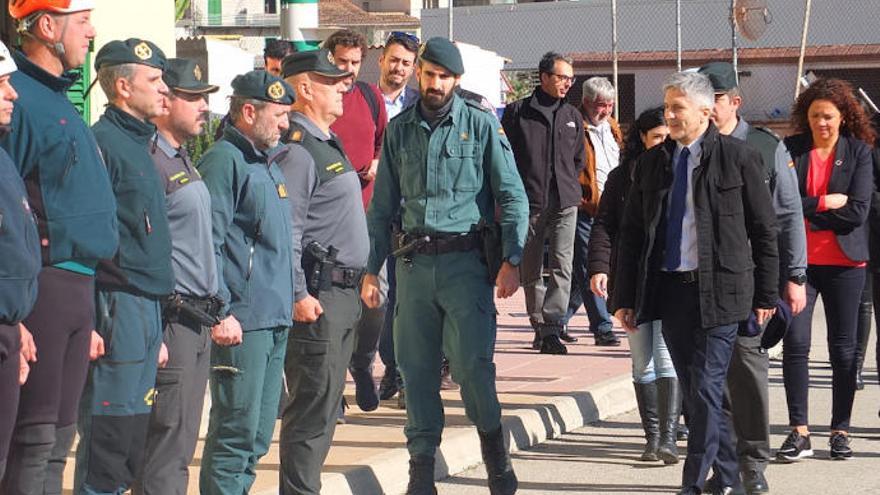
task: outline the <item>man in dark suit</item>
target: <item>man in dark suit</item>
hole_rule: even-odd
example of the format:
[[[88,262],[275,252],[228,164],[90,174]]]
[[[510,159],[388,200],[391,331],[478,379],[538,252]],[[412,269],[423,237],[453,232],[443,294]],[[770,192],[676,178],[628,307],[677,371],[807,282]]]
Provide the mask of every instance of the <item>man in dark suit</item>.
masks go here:
[[[629,331],[635,331],[638,323],[662,318],[663,332],[690,411],[690,435],[682,479],[682,494],[701,494],[709,468],[714,465],[719,482],[718,493],[728,494],[740,485],[735,449],[721,409],[725,379],[740,321],[745,320],[753,309],[760,324],[772,317],[777,299],[778,265],[775,215],[760,155],[740,141],[720,134],[710,119],[715,95],[708,77],[697,73],[675,73],[664,84],[664,109],[670,135],[665,143],[644,153],[637,164],[620,234],[615,299],[616,315]]]

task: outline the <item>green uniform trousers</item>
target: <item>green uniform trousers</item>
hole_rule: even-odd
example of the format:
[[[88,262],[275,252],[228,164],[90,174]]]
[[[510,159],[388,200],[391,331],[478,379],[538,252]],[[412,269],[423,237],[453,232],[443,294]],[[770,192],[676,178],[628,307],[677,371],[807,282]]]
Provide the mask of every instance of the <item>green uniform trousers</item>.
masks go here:
[[[440,395],[440,375],[441,349],[449,360],[453,378],[459,385],[467,417],[483,432],[493,431],[500,426],[500,405],[497,398],[493,357],[496,334],[496,318],[492,289],[487,269],[475,251],[431,255],[415,255],[410,264],[399,258],[396,265],[397,293],[394,323],[394,340],[396,360],[406,388],[407,423],[405,429],[409,454],[433,456],[440,442],[444,423],[444,413]]]
[[[255,480],[257,463],[269,450],[277,415],[282,383],[282,372],[288,332],[287,326],[264,329],[244,332],[242,343],[237,346],[228,347],[212,344],[210,386],[212,402],[208,430],[203,452],[200,475],[200,491],[202,495],[246,495]]]
[[[92,363],[80,406],[78,425],[80,440],[77,448],[74,490],[76,495],[123,494],[141,473],[143,466],[145,443],[153,400],[157,369],[157,360],[162,338],[160,307],[158,300],[118,291],[98,290],[96,296],[96,330],[104,340],[106,354]]]
[[[321,492],[320,473],[330,447],[343,392],[348,366],[352,355],[354,340],[354,328],[361,315],[361,305],[358,288],[332,287],[320,292],[318,298],[324,312],[315,323],[295,322],[289,339],[285,367],[289,399],[283,415],[280,443],[281,469],[281,494],[286,495],[317,495]]]

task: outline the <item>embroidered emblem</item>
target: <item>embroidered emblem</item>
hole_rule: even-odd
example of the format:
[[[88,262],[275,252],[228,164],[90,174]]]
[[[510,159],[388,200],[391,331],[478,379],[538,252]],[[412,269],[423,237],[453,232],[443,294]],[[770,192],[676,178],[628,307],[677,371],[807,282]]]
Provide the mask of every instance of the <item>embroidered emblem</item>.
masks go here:
[[[267,96],[274,100],[278,100],[284,97],[286,92],[284,87],[282,83],[279,81],[274,83],[267,88]]]
[[[301,142],[303,137],[303,134],[301,130],[298,130],[294,131],[290,139],[294,142]]]
[[[795,163],[792,161],[791,161],[787,164],[788,168],[793,168],[795,167]]]
[[[469,136],[467,132],[462,132],[460,136],[461,138],[461,140],[466,141],[468,140]]]
[[[279,197],[283,199],[288,197],[288,195],[285,184],[277,184],[277,190]]]
[[[141,60],[146,60],[152,57],[153,53],[149,45],[145,42],[141,42],[133,48],[134,54]]]
[[[327,166],[326,169],[328,171],[333,172],[338,174],[344,171],[344,166],[342,162],[336,162]]]
[[[335,65],[335,59],[332,53],[328,51],[327,55],[327,59],[330,64]]]
[[[202,81],[202,75],[203,77],[202,71],[199,65],[197,64],[196,64],[193,70],[193,74],[194,78],[198,81]]]
[[[566,126],[572,128],[576,128],[576,124],[572,121],[570,121],[566,123]]]

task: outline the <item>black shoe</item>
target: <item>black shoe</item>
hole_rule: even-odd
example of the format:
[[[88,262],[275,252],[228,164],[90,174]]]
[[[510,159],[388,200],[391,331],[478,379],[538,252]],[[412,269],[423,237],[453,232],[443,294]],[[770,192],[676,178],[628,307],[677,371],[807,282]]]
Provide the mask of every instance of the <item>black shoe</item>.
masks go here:
[[[454,382],[452,378],[448,360],[444,359],[441,366],[440,375],[441,378],[440,387],[441,390],[459,390],[459,385]]]
[[[609,331],[610,332],[599,333],[594,336],[596,346],[620,346],[620,340],[613,332]]]
[[[744,489],[747,495],[752,495],[765,493],[769,493],[769,485],[762,471],[756,470],[751,470],[741,473],[741,476]]]
[[[705,482],[702,493],[716,495],[746,495],[746,493],[742,487],[724,486],[720,486],[718,478],[714,474]]]
[[[372,374],[371,369],[360,369],[350,368],[349,370],[355,383],[356,388],[355,395],[356,402],[359,408],[365,412],[369,412],[378,408],[379,402],[379,398],[377,394],[376,387]]]
[[[532,349],[535,350],[540,350],[542,345],[542,339],[538,330],[535,330],[535,334],[534,338],[532,342]]]
[[[845,460],[851,458],[853,454],[853,452],[849,445],[849,440],[848,435],[838,432],[836,432],[831,435],[829,442],[830,446],[830,458],[833,460]]]
[[[422,455],[413,455],[409,462],[409,480],[405,495],[436,495],[437,491],[434,482],[434,467],[435,461],[434,457]]]
[[[386,368],[386,370],[380,383],[379,390],[379,400],[389,400],[399,391],[398,379],[398,375],[397,371]]]
[[[578,338],[570,334],[567,330],[568,329],[563,328],[563,329],[560,333],[559,338],[566,343],[576,343],[578,340]]]
[[[518,481],[511,464],[507,448],[504,442],[503,429],[499,426],[495,431],[487,433],[478,430],[481,446],[481,452],[488,478],[488,484],[491,495],[512,495],[516,493],[518,486]]]
[[[776,454],[776,459],[781,462],[789,463],[797,461],[804,458],[811,457],[814,455],[811,445],[809,436],[801,436],[797,430],[793,430],[785,440]]]
[[[540,354],[551,354],[562,355],[567,354],[567,347],[562,343],[557,335],[550,335],[543,337],[540,349]]]
[[[865,386],[864,380],[862,374],[862,365],[857,365],[856,376],[856,382],[855,386],[856,390],[863,390]]]
[[[677,427],[676,440],[682,442],[687,442],[689,435],[689,430],[686,424],[680,422]]]

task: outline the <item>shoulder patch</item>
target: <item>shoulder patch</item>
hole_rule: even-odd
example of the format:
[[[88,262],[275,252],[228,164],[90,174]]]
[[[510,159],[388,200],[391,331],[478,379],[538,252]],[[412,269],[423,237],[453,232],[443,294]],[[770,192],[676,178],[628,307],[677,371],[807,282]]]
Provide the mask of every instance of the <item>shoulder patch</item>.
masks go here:
[[[301,142],[303,139],[303,132],[300,130],[296,130],[291,134],[291,138],[290,138],[292,142]]]
[[[467,98],[462,98],[462,99],[468,106],[473,108],[478,109],[486,113],[491,113],[491,110],[480,103]]]
[[[506,135],[503,127],[499,126],[498,129],[498,134],[503,136]]]

